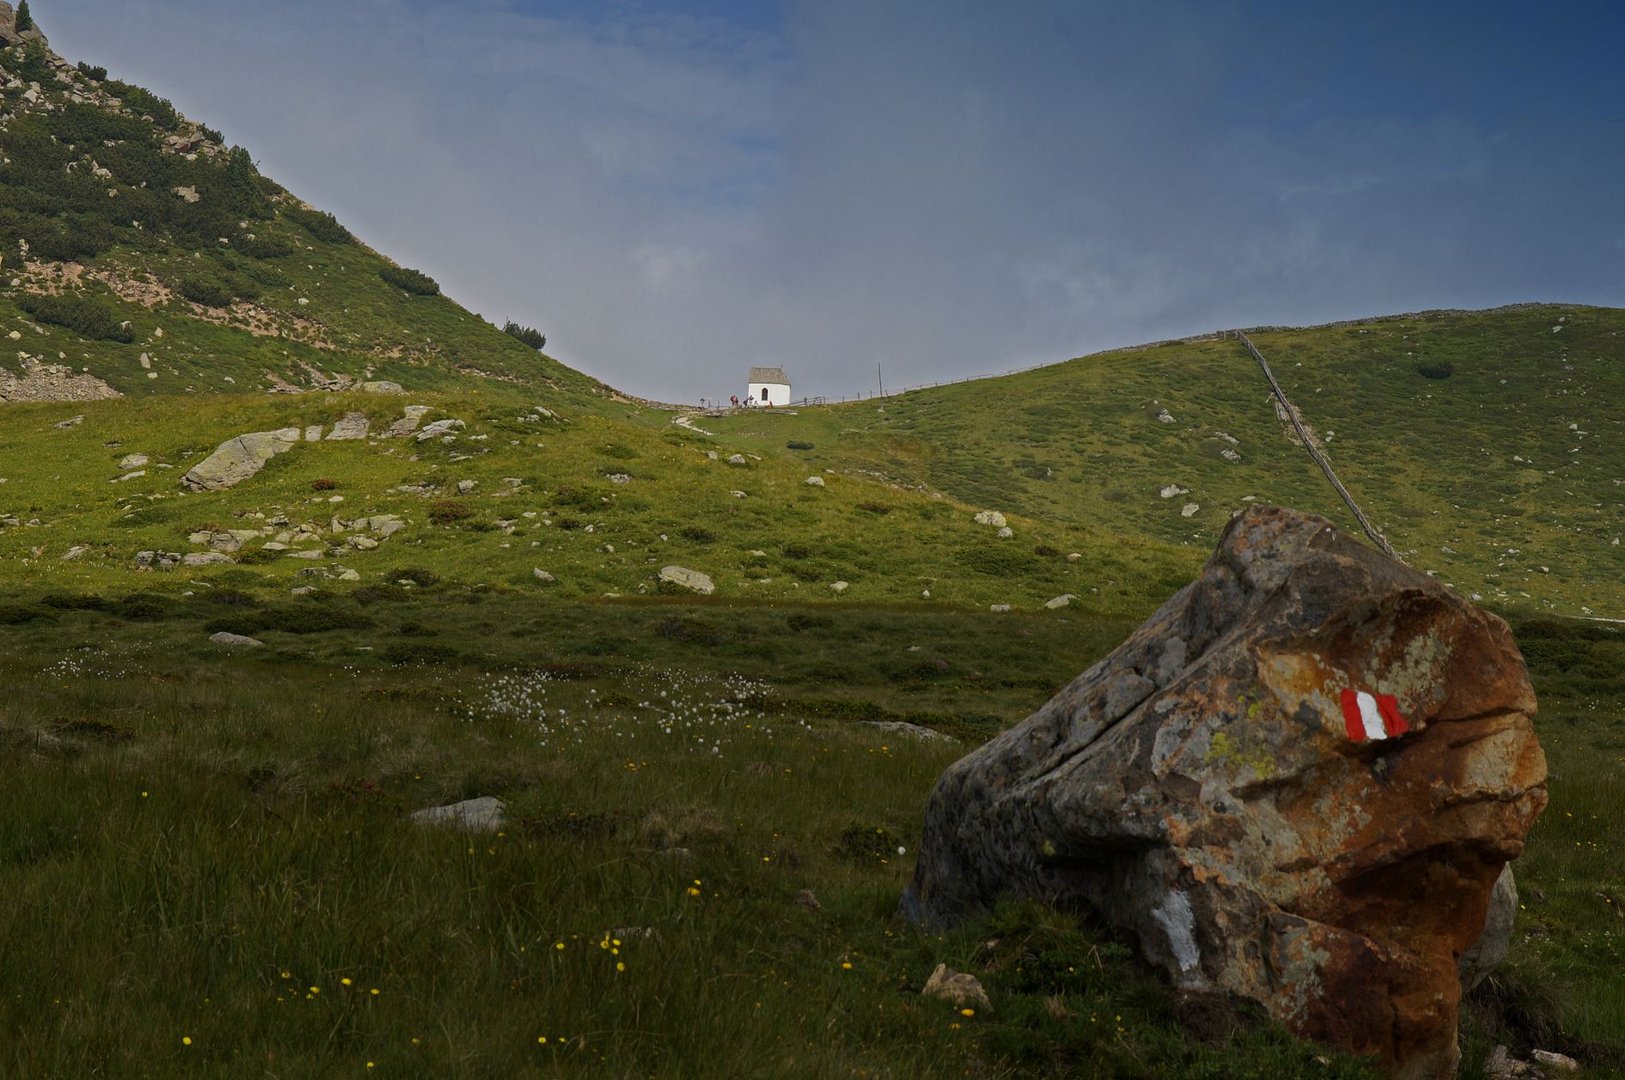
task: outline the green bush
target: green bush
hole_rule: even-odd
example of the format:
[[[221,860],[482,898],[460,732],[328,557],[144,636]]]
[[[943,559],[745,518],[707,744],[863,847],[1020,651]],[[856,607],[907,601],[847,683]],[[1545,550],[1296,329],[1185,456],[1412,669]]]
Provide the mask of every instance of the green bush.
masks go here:
[[[428,512],[428,519],[435,524],[448,525],[467,520],[474,515],[474,510],[465,504],[454,500],[440,500],[431,505]]]
[[[280,631],[298,635],[320,633],[338,630],[365,629],[375,625],[374,620],[362,613],[322,606],[300,606],[296,607],[274,607],[236,612],[209,622],[205,628],[209,633],[223,632],[251,635],[267,631]]]
[[[28,0],[20,0],[15,17],[15,29],[20,33],[36,28],[29,7]]]
[[[810,442],[796,440],[792,440],[786,443],[787,449],[802,451],[810,450],[814,449],[814,444]]]
[[[1417,373],[1428,379],[1437,380],[1442,380],[1450,377],[1454,372],[1453,364],[1447,361],[1418,362],[1415,369]]]
[[[330,213],[300,208],[291,208],[282,210],[283,215],[298,224],[316,240],[334,244],[351,244],[355,242],[354,235]]]
[[[985,575],[1002,577],[1018,575],[1030,569],[1033,564],[1032,557],[1018,549],[1010,546],[992,544],[962,549],[955,554],[955,561],[968,570]]]
[[[546,343],[546,336],[536,329],[518,324],[510,320],[503,326],[503,332],[515,338],[533,349],[540,350],[544,348]]]
[[[391,571],[387,576],[388,580],[393,582],[408,581],[419,587],[428,587],[437,584],[440,580],[439,574],[426,568],[410,567],[404,567]]]
[[[197,276],[189,276],[181,279],[176,283],[176,291],[187,300],[212,308],[225,308],[230,306],[234,298],[232,290],[219,280]]]
[[[270,259],[284,257],[293,254],[293,246],[285,240],[277,237],[254,234],[240,234],[232,238],[232,248],[238,252],[253,259]]]
[[[94,66],[82,61],[77,64],[77,70],[83,75],[91,80],[99,82],[104,81],[107,77],[107,68],[99,66]]]
[[[380,277],[387,283],[413,295],[428,296],[438,295],[440,287],[431,277],[413,269],[395,266],[387,266],[380,270]]]
[[[40,322],[63,326],[89,339],[129,343],[134,341],[135,334],[128,324],[118,318],[118,313],[106,304],[86,297],[69,295],[55,296],[31,296],[18,297],[17,305]]]
[[[108,80],[103,86],[138,116],[150,116],[159,128],[172,131],[180,125],[181,118],[171,102],[152,93],[146,89],[116,80]]]

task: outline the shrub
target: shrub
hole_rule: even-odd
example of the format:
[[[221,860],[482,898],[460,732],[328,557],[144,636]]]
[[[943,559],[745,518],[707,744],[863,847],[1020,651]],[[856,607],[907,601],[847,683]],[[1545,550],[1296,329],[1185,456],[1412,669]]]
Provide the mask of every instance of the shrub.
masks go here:
[[[339,487],[339,483],[329,478],[319,478],[311,482],[311,490],[319,492],[322,491],[330,491]]]
[[[868,513],[879,515],[884,515],[891,512],[891,507],[882,504],[871,502],[863,502],[857,504],[856,509]]]
[[[544,349],[546,342],[546,336],[536,329],[518,324],[510,320],[503,325],[503,332],[536,350]]]
[[[389,581],[409,581],[420,587],[426,587],[436,585],[440,580],[439,575],[433,571],[425,568],[406,567],[397,569],[387,575]]]
[[[90,298],[72,295],[50,296],[31,296],[23,296],[16,301],[19,307],[40,322],[63,326],[86,338],[127,343],[133,342],[135,335],[128,323],[118,318],[117,312],[104,303]]]
[[[807,545],[799,543],[785,544],[781,549],[781,553],[785,558],[799,560],[810,558],[813,552]]]
[[[256,259],[268,259],[284,257],[293,253],[293,246],[279,237],[244,234],[240,234],[232,239],[232,247],[243,255]]]
[[[440,500],[431,505],[428,512],[430,522],[436,524],[447,525],[466,520],[473,516],[474,512],[472,508],[463,503],[453,500]]]
[[[431,277],[413,269],[395,266],[386,266],[380,270],[380,277],[387,283],[413,295],[426,296],[438,295],[440,287]]]
[[[687,539],[696,543],[707,544],[712,543],[717,539],[714,532],[701,526],[687,526],[680,530],[680,535]]]
[[[383,658],[392,665],[401,666],[412,664],[441,664],[455,661],[460,655],[458,651],[448,646],[425,642],[397,642],[387,645],[383,651]]]
[[[1015,547],[988,545],[965,548],[955,554],[955,561],[968,570],[991,576],[1015,576],[1031,568],[1030,557]]]
[[[1048,545],[1039,544],[1035,546],[1034,553],[1040,557],[1053,558],[1061,556],[1061,552],[1057,549]]]
[[[813,443],[796,440],[790,440],[786,445],[788,449],[802,451],[811,450],[815,447]]]
[[[300,208],[284,209],[283,214],[301,226],[316,240],[334,244],[353,244],[356,238],[330,213]]]
[[[1428,361],[1418,363],[1415,368],[1417,373],[1428,379],[1437,380],[1442,380],[1450,377],[1454,371],[1453,364],[1447,361]]]
[[[107,77],[107,68],[100,66],[94,66],[82,61],[77,64],[77,70],[86,77],[97,82],[104,81]]]
[[[143,88],[115,81],[108,82],[106,88],[120,98],[125,106],[131,109],[137,116],[150,116],[157,126],[165,130],[172,130],[179,126],[181,118],[171,102],[154,94]]]
[[[205,628],[209,633],[224,632],[252,635],[269,630],[280,631],[300,635],[351,629],[365,629],[375,625],[373,620],[364,614],[321,606],[301,606],[297,607],[273,607],[239,612],[209,622]]]
[[[189,276],[180,279],[176,284],[176,291],[187,300],[212,308],[225,308],[230,306],[234,299],[233,291],[220,280],[198,276]]]
[[[31,15],[29,8],[28,0],[21,0],[16,10],[15,23],[15,28],[19,33],[35,28],[35,24]]]

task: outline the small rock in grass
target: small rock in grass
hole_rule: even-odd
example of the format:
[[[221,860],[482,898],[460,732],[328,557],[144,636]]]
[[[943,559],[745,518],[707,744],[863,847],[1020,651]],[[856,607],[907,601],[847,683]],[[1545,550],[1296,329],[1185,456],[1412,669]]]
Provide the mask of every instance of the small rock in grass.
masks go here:
[[[999,511],[985,510],[977,513],[974,518],[975,523],[996,528],[1004,528],[1007,524],[1006,517]]]
[[[997,532],[997,536],[1002,539],[1008,539],[1014,537],[1013,529],[1008,526],[1000,528]]]
[[[551,584],[556,582],[556,577],[552,574],[539,568],[533,568],[533,577],[537,580],[545,584]]]
[[[1189,489],[1183,487],[1176,484],[1170,484],[1160,489],[1159,494],[1161,498],[1166,499],[1189,493]]]
[[[75,545],[66,551],[61,558],[64,561],[70,561],[78,559],[91,549],[86,545]]]
[[[222,631],[211,635],[209,640],[216,644],[231,647],[262,647],[264,643],[252,637]]]
[[[459,494],[466,494],[474,490],[477,485],[477,481],[469,479],[458,481],[457,488]]]
[[[1054,610],[1066,607],[1077,597],[1073,594],[1064,594],[1055,597],[1045,603],[1045,609]]]
[[[974,976],[951,969],[944,963],[939,963],[926,982],[921,992],[922,996],[934,997],[949,1001],[959,1008],[977,1005],[991,1010],[991,1003],[981,983]]]
[[[1544,1067],[1549,1071],[1554,1070],[1569,1073],[1579,1073],[1580,1065],[1576,1059],[1560,1053],[1537,1049],[1531,1052],[1531,1058],[1534,1063]]]
[[[1187,503],[1181,509],[1181,516],[1185,518],[1189,518],[1195,515],[1200,509],[1199,504],[1191,503]]]
[[[990,611],[997,613],[1009,612],[1011,609],[1011,605],[1007,603],[1002,603],[1000,604],[994,604],[990,605]]]
[[[831,590],[838,594],[843,593],[849,588],[849,583],[845,581],[835,581],[830,586]]]
[[[729,456],[726,463],[735,466],[744,466],[748,464],[747,459],[741,454],[736,453]]]
[[[1075,563],[1081,560],[1081,553],[1073,552],[1066,555],[1066,560],[1070,563]]]
[[[822,488],[826,486],[823,477],[819,476],[810,476],[804,481],[804,485]]]
[[[138,469],[148,465],[150,460],[147,454],[132,453],[121,459],[118,467],[122,470]]]
[[[800,890],[795,896],[793,902],[799,907],[809,911],[819,911],[822,905],[811,888]]]
[[[411,821],[421,825],[434,825],[456,827],[471,831],[496,831],[505,825],[504,811],[507,805],[500,799],[488,795],[448,805],[423,809],[411,814]]]
[[[709,576],[701,572],[675,565],[669,565],[661,569],[658,576],[660,581],[703,595],[711,595],[715,590],[714,582]]]

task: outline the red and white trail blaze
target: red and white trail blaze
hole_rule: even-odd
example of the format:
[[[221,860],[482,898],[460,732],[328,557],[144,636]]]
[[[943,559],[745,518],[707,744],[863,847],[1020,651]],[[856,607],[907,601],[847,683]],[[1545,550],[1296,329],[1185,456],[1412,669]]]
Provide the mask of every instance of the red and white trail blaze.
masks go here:
[[[1393,695],[1376,694],[1344,688],[1341,693],[1341,703],[1348,737],[1353,741],[1382,740],[1404,734],[1410,727],[1399,712],[1397,700]]]

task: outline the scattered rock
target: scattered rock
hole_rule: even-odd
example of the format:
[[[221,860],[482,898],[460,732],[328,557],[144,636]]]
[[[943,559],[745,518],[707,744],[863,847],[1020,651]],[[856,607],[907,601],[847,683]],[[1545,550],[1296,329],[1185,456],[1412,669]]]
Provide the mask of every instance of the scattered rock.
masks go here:
[[[59,430],[67,430],[78,426],[84,422],[85,417],[81,415],[57,423],[53,426]]]
[[[465,479],[458,482],[457,487],[458,494],[467,494],[473,491],[477,484],[477,482],[471,479]]]
[[[843,593],[850,587],[848,581],[840,580],[835,582],[831,583],[830,587],[832,591],[838,594]]]
[[[1495,881],[1546,804],[1546,767],[1530,720],[1536,701],[1507,626],[1439,583],[1346,537],[1323,518],[1255,505],[1232,520],[1199,579],[1180,591],[1124,643],[1031,716],[950,767],[932,793],[905,914],[935,927],[957,923],[1009,893],[1092,910],[1136,939],[1144,956],[1182,986],[1257,1002],[1295,1033],[1376,1058],[1388,1071],[1417,1078],[1454,1075],[1461,987],[1456,960],[1481,934]]]
[[[985,510],[977,513],[973,518],[976,524],[998,528],[1003,528],[1007,526],[1006,518],[1001,512],[990,510]]]
[[[232,564],[233,560],[227,554],[212,552],[188,553],[181,558],[182,565],[189,567],[201,567]]]
[[[822,488],[826,486],[823,476],[810,476],[805,479],[804,484],[807,486]]]
[[[1070,563],[1075,563],[1081,560],[1081,553],[1073,552],[1066,555],[1066,561]]]
[[[1168,424],[1172,424],[1176,422],[1175,418],[1165,409],[1161,409],[1156,416],[1156,420],[1161,423]]]
[[[1007,603],[997,603],[990,605],[990,611],[996,613],[1002,613],[1011,611],[1011,605]]]
[[[748,462],[744,455],[735,453],[729,456],[727,460],[728,464],[734,466],[746,466]],[[714,453],[707,456],[715,457]]]
[[[1068,593],[1053,598],[1045,602],[1044,607],[1050,610],[1055,610],[1069,606],[1073,600],[1077,599],[1076,595]]]
[[[362,382],[361,389],[366,392],[381,394],[403,394],[404,390],[401,384],[392,381],[382,380]]]
[[[210,635],[209,640],[216,644],[231,647],[263,647],[264,643],[252,637],[222,631]]]
[[[1220,448],[1220,456],[1226,460],[1233,463],[1240,463],[1242,459],[1241,455],[1235,450],[1229,447]]]
[[[127,473],[111,479],[109,483],[119,483],[128,481],[142,477],[148,474],[145,469],[140,469],[135,471]]]
[[[532,574],[535,579],[545,584],[552,584],[556,582],[556,577],[552,574],[539,568],[533,568]]]
[[[455,827],[471,831],[494,832],[504,827],[506,803],[496,797],[484,796],[448,805],[423,809],[413,813],[410,818],[415,824]]]
[[[1564,1054],[1538,1049],[1531,1051],[1531,1061],[1548,1069],[1568,1073],[1578,1073],[1581,1067],[1578,1061]]]
[[[141,551],[136,554],[134,561],[136,569],[142,571],[155,570],[171,570],[182,564],[183,558],[182,554],[152,551]]]
[[[1190,518],[1199,512],[1200,508],[1199,504],[1193,503],[1188,503],[1182,506],[1180,513],[1183,518]]]
[[[272,457],[288,451],[299,441],[301,431],[296,426],[275,431],[251,433],[228,440],[206,459],[183,475],[181,483],[196,491],[220,490],[231,487],[257,474]]]
[[[149,464],[149,455],[138,453],[132,453],[122,458],[118,465],[119,469],[126,470],[139,469]]]
[[[927,980],[921,992],[922,996],[939,998],[950,1002],[956,1007],[980,1006],[985,1009],[991,1009],[991,1003],[982,985],[974,976],[949,969],[945,963],[939,963]]]
[[[317,442],[322,441],[324,428],[323,424],[308,425],[304,430],[304,440],[308,442]]]
[[[1175,484],[1171,484],[1162,488],[1159,493],[1160,498],[1167,499],[1190,493],[1188,489]]]
[[[1013,529],[1007,525],[997,530],[996,534],[998,538],[1007,539],[1014,537]]]
[[[195,186],[179,186],[172,189],[173,193],[185,202],[189,204],[195,204],[201,200],[201,196]]]
[[[658,577],[660,582],[668,584],[703,595],[711,595],[715,590],[714,582],[709,576],[701,572],[675,565],[669,565],[660,569]]]
[[[630,475],[623,473],[613,473],[608,475],[607,479],[614,485],[625,485],[631,483],[632,479]]]
[[[89,545],[76,545],[69,548],[61,557],[61,561],[72,561],[81,558],[84,554],[90,550]]]

